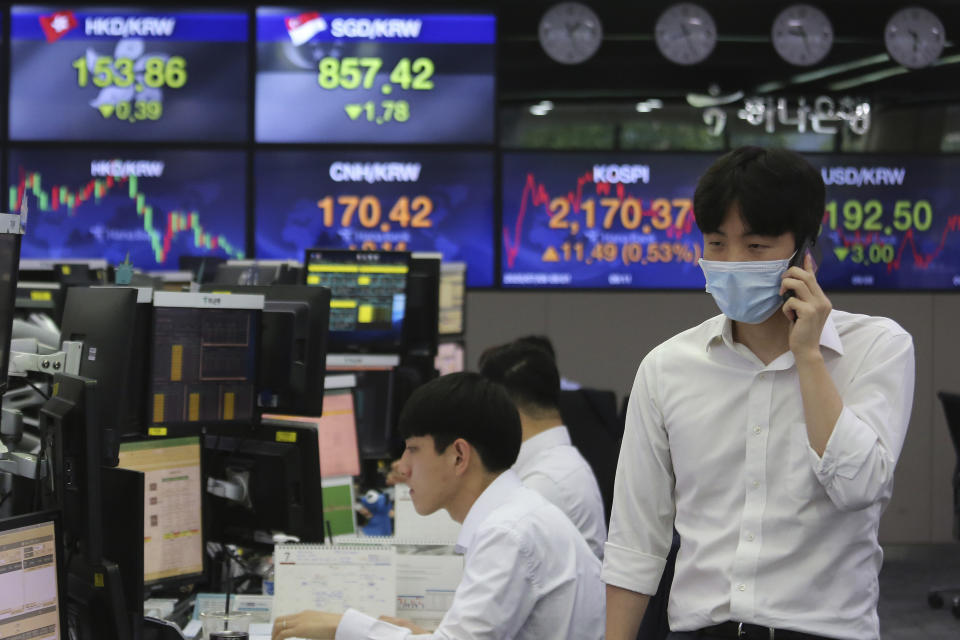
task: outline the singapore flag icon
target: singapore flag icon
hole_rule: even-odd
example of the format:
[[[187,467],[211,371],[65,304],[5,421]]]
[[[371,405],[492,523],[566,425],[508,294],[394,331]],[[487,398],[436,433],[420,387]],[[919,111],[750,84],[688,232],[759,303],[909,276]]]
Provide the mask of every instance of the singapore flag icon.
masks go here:
[[[327,29],[327,23],[318,12],[307,12],[294,17],[285,18],[285,24],[289,35],[294,45],[299,46],[304,44],[317,34]]]

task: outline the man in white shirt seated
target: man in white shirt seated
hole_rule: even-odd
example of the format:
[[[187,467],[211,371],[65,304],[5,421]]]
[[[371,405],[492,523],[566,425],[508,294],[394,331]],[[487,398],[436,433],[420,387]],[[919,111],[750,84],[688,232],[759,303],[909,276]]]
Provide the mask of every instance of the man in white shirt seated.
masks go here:
[[[513,468],[525,486],[535,490],[563,511],[579,530],[594,553],[601,559],[606,536],[603,502],[597,481],[588,463],[571,443],[569,432],[563,424],[559,410],[560,378],[554,359],[543,349],[522,340],[486,350],[480,358],[480,369],[483,376],[504,386],[519,412],[523,439],[517,460]]]
[[[410,622],[396,619],[378,620],[350,608],[344,614],[312,611],[277,618],[273,631],[273,640],[292,638],[351,640],[435,639],[440,640],[591,640],[603,638],[604,594],[599,562],[575,527],[560,510],[533,491],[525,488],[511,468],[520,449],[521,431],[519,415],[502,387],[474,373],[455,373],[428,382],[411,395],[401,415],[399,429],[407,444],[399,465],[417,512],[424,516],[443,508],[463,526],[456,546],[465,556],[464,573],[450,609],[434,632],[422,629]]]
[[[893,320],[835,311],[815,278],[815,266],[807,248],[816,238],[824,215],[825,187],[819,172],[797,153],[746,146],[720,157],[699,181],[694,198],[695,220],[704,238],[703,269],[708,290],[723,313],[658,345],[641,362],[630,398],[619,461],[603,577],[607,585],[607,640],[634,640],[650,594],[656,589],[670,545],[674,523],[681,540],[668,607],[671,640],[730,638],[793,640],[876,640],[880,635],[877,607],[882,552],[877,539],[879,520],[892,495],[894,470],[907,430],[913,399],[915,363],[912,337]]]

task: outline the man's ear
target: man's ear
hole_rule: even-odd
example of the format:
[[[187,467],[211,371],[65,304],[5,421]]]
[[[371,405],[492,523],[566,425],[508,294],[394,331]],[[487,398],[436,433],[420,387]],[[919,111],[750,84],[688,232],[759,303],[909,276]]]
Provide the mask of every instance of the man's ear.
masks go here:
[[[474,453],[473,447],[463,438],[458,438],[450,445],[452,454],[454,455],[454,469],[457,475],[461,475],[466,472],[470,465],[473,461]]]

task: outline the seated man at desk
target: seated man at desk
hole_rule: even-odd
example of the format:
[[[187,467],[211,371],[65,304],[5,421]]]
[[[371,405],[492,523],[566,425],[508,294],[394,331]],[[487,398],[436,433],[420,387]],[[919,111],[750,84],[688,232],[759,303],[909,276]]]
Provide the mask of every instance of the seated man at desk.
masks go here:
[[[606,536],[603,500],[593,470],[571,441],[570,433],[561,418],[559,403],[561,387],[558,369],[549,352],[530,343],[520,340],[486,350],[480,357],[480,371],[486,378],[503,385],[518,411],[521,420],[522,442],[519,455],[513,468],[525,486],[535,490],[563,511],[579,530],[594,553],[601,559]]]
[[[604,595],[599,562],[577,529],[559,509],[532,490],[525,488],[511,467],[517,459],[521,441],[520,417],[503,387],[474,373],[457,373],[437,378],[418,389],[409,399],[400,418],[400,431],[407,443],[399,465],[409,487],[416,511],[424,516],[443,508],[462,526],[456,549],[465,554],[464,572],[450,608],[435,632],[424,630],[405,620],[378,620],[350,608],[344,614],[312,611],[276,618],[272,640],[291,638],[350,640],[436,639],[441,640],[495,640],[506,638],[521,640],[587,640],[603,638]]]

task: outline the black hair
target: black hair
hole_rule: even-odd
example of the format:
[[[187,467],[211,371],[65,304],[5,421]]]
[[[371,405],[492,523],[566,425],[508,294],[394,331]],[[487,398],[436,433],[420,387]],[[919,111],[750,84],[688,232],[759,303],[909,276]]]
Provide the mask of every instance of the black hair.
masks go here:
[[[399,420],[399,431],[404,439],[419,436],[433,436],[436,453],[443,453],[458,437],[466,440],[477,452],[484,467],[489,471],[502,471],[512,466],[518,457],[521,441],[521,427],[518,412],[503,387],[473,372],[460,372],[439,377],[419,387],[406,402]]]
[[[547,351],[527,341],[521,339],[511,343],[488,349],[481,356],[479,363],[481,375],[502,385],[521,411],[531,413],[536,410],[557,410],[559,405],[560,385],[560,377],[555,361]]]
[[[717,232],[732,205],[738,205],[744,224],[754,233],[769,236],[778,236],[790,231],[794,234],[797,248],[807,238],[815,242],[824,213],[825,203],[825,185],[819,172],[799,154],[785,149],[768,149],[745,145],[722,156],[700,178],[694,196],[694,213],[697,225],[702,233]]]
[[[552,343],[549,337],[542,335],[528,335],[515,340],[516,343],[529,344],[540,348],[547,352],[553,360],[556,360],[556,353]]]

